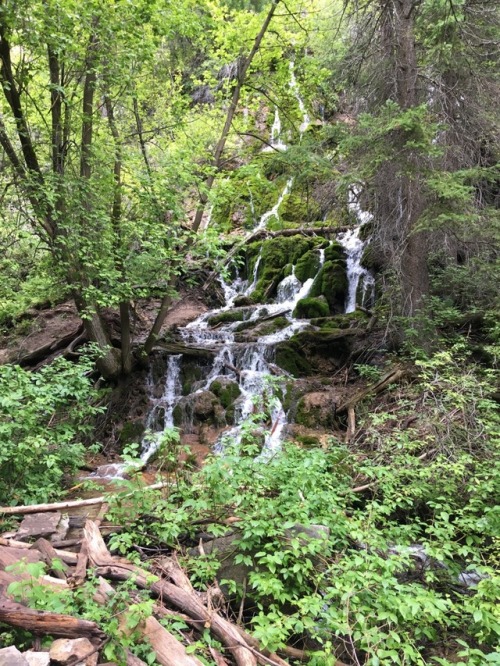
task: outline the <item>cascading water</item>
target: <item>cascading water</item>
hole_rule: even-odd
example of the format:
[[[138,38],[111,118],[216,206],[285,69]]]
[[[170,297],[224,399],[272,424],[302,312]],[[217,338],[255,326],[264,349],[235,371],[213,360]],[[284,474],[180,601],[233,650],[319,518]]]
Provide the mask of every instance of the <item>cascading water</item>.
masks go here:
[[[146,423],[146,430],[147,434],[142,443],[142,449],[140,460],[145,464],[157,451],[161,443],[161,435],[166,429],[174,427],[173,412],[174,408],[180,395],[180,375],[182,359],[182,354],[172,355],[168,357],[164,391],[161,397],[158,399],[151,397],[154,393],[154,386],[151,374],[148,379],[148,385],[150,388],[150,400],[152,403],[152,408],[149,413]]]
[[[371,221],[372,216],[368,211],[363,211],[359,203],[359,191],[356,187],[349,190],[348,208],[355,216],[358,223],[355,227],[339,235],[338,240],[344,249],[346,253],[348,288],[348,293],[345,305],[345,313],[355,312],[358,298],[358,290],[361,283],[361,297],[360,302],[362,306],[373,300],[375,284],[374,278],[370,271],[362,266],[363,253],[370,239],[361,240],[362,227]]]
[[[249,320],[258,321],[261,316],[285,316],[290,324],[276,333],[262,336],[254,343],[236,343],[234,329],[240,322],[225,323],[214,329],[209,326],[210,318],[231,308],[235,298],[239,295],[251,293],[256,284],[259,265],[257,260],[250,284],[238,278],[230,285],[221,280],[226,302],[222,307],[208,312],[178,331],[185,345],[215,351],[214,357],[207,375],[195,393],[200,394],[209,390],[214,381],[224,378],[238,384],[240,394],[234,405],[234,425],[224,431],[215,447],[215,451],[222,451],[227,442],[241,443],[244,432],[243,424],[256,413],[267,409],[269,420],[266,426],[260,425],[263,437],[263,456],[269,455],[279,447],[287,420],[284,408],[270,380],[274,355],[274,346],[308,325],[307,320],[295,320],[292,314],[298,301],[308,295],[314,281],[311,277],[303,285],[295,275],[295,266],[289,276],[283,279],[277,288],[275,303],[249,307]],[[159,414],[163,417],[163,428],[171,427],[173,423],[173,410],[181,395],[180,380],[181,356],[169,356],[164,392],[161,398],[156,401],[148,418],[147,427],[156,431],[148,435],[141,459],[145,463],[155,451],[161,440],[161,432],[158,428]],[[319,250],[320,260],[319,271],[324,263],[324,250]]]

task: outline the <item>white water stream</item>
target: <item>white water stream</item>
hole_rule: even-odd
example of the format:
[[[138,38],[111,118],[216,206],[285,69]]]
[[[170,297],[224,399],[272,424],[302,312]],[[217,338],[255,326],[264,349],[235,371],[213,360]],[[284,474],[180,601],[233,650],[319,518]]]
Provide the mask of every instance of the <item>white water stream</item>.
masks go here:
[[[359,304],[363,306],[373,300],[374,295],[375,281],[371,272],[361,265],[362,257],[368,241],[360,239],[362,228],[372,220],[372,216],[368,211],[363,211],[359,203],[360,190],[354,186],[349,192],[348,199],[348,208],[355,215],[358,225],[339,235],[338,240],[346,252],[348,287],[348,293],[345,306],[345,312],[350,313],[356,310],[358,295],[358,288],[361,282],[361,296]]]

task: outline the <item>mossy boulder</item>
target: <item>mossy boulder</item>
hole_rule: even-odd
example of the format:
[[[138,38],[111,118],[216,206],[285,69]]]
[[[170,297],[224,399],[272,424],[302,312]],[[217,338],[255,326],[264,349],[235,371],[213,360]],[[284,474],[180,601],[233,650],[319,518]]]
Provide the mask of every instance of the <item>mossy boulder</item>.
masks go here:
[[[225,311],[220,312],[212,316],[207,319],[209,326],[213,327],[220,324],[227,323],[231,323],[245,320],[244,319],[247,311],[244,307],[243,309],[233,309]]]
[[[335,361],[336,365],[341,365],[348,360],[353,346],[354,339],[359,332],[355,329],[334,329],[325,331],[302,331],[296,334],[291,340],[303,353],[306,358],[310,358],[316,356],[320,356]]]
[[[314,392],[303,395],[298,402],[294,422],[308,428],[312,428],[320,426],[330,428],[333,424],[337,402],[336,396],[331,392]]]
[[[300,319],[309,319],[321,317],[327,317],[329,313],[329,306],[324,296],[317,297],[310,297],[299,300],[293,313],[293,317]]]
[[[253,304],[253,299],[248,296],[243,295],[236,297],[234,300],[234,306],[237,307],[243,307],[252,306]]]
[[[315,280],[310,291],[309,296],[314,297],[324,296],[329,306],[330,313],[334,314],[343,312],[348,288],[348,284],[345,260],[343,258],[338,260],[326,260]]]
[[[143,421],[129,421],[124,423],[119,434],[119,440],[121,445],[125,446],[132,443],[136,443],[140,442],[143,436],[145,431],[145,427]]]
[[[333,331],[341,329],[347,329],[359,326],[367,319],[367,315],[359,309],[351,313],[340,314],[329,317],[322,317],[311,320],[311,324],[319,327],[321,331]]]
[[[210,385],[210,391],[217,397],[224,408],[226,409],[242,394],[238,383],[228,377],[223,377],[221,376],[214,380]]]
[[[224,421],[223,408],[216,395],[212,391],[205,390],[188,395],[181,398],[173,410],[173,415],[174,425],[188,428],[204,422],[214,423],[216,425],[223,425]]]
[[[318,272],[320,265],[320,256],[318,251],[316,249],[310,250],[300,257],[295,268],[295,276],[303,283],[307,280],[315,277]]]
[[[260,260],[255,289],[252,294],[252,299],[259,304],[275,297],[278,284],[291,272],[292,265],[296,265],[303,255],[322,243],[322,239],[309,237],[298,234],[290,237],[279,237],[268,239],[262,242],[253,243],[248,247],[247,276],[253,275],[256,261],[260,253]]]
[[[310,375],[313,371],[310,363],[305,356],[298,342],[292,338],[284,342],[280,343],[276,346],[275,357],[276,364],[291,375],[295,377],[300,377]]]
[[[321,446],[320,438],[310,435],[299,435],[295,437],[295,441],[302,445],[302,447],[308,449],[317,448]]]

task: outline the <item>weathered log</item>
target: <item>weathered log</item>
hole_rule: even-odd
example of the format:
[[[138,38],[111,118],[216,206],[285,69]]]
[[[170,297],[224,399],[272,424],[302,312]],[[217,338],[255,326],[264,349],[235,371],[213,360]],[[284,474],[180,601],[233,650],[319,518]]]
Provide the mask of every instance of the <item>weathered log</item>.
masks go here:
[[[161,666],[203,666],[202,662],[193,655],[187,654],[184,645],[165,629],[155,618],[151,616],[145,620],[143,628],[143,636],[147,639],[156,655],[156,659]]]
[[[86,539],[84,538],[82,542],[75,570],[69,581],[70,586],[73,588],[81,586],[84,582],[86,578],[87,567],[88,563],[88,548]]]
[[[209,611],[198,598],[194,592],[189,592],[168,581],[160,580],[150,584],[150,573],[122,560],[118,560],[110,555],[98,529],[92,521],[87,521],[84,532],[88,542],[89,556],[96,567],[96,574],[112,580],[128,580],[132,578],[137,586],[143,589],[150,589],[153,595],[167,601],[196,620],[203,622],[205,627],[210,628],[220,641],[231,651],[238,666],[256,666],[257,660],[253,652],[241,637],[234,625],[214,611]],[[177,580],[182,580],[177,572]]]
[[[70,508],[86,506],[90,506],[103,503],[109,501],[109,496],[100,496],[98,497],[80,500],[71,500],[63,502],[58,502],[50,504],[25,505],[9,507],[0,507],[0,514],[11,515],[19,515],[40,512],[44,512]],[[160,482],[143,488],[144,491],[160,489],[168,485],[168,482]]]
[[[42,554],[42,558],[48,566],[48,570],[52,572],[55,577],[60,579],[66,582],[66,573],[68,570],[68,566],[60,559],[51,543],[43,538],[39,538],[30,548],[37,550]],[[61,561],[61,569],[55,568],[52,567],[52,562],[57,559]]]
[[[23,606],[4,597],[0,597],[0,621],[10,626],[23,629],[38,635],[49,635],[66,638],[75,638],[86,637],[92,640],[103,641],[106,637],[96,623],[90,621],[82,620],[66,615],[44,611],[37,611]]]
[[[52,353],[68,346],[74,339],[79,337],[83,329],[83,324],[79,324],[75,330],[60,339],[54,340],[53,339],[49,342],[32,351],[18,357],[16,362],[20,365],[31,365],[37,363],[48,355]]]
[[[142,629],[142,633],[151,645],[156,655],[156,660],[163,666],[203,666],[201,662],[195,657],[187,654],[185,648],[182,643],[173,636],[153,617],[149,617],[144,622]],[[108,597],[114,595],[114,590],[108,582],[101,577],[99,580],[99,586],[94,595],[94,600],[103,606],[107,603]],[[101,546],[94,540],[97,550],[102,554]]]
[[[0,537],[0,546],[2,546],[14,549],[25,550],[30,550],[33,544],[26,543],[11,539],[4,538]],[[73,565],[77,563],[77,554],[69,551],[61,550],[56,548],[55,551],[57,557],[67,564]]]
[[[216,354],[217,350],[216,347],[209,348],[192,346],[176,342],[168,342],[159,340],[154,343],[154,348],[159,348],[171,354],[182,354],[187,356],[200,357],[210,357]]]

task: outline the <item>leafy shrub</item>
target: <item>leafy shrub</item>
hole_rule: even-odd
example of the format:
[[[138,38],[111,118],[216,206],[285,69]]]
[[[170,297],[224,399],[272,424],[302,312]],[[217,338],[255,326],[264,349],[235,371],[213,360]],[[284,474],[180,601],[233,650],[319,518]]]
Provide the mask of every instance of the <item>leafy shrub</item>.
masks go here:
[[[0,366],[0,502],[11,505],[30,502],[46,502],[60,494],[62,477],[75,471],[82,462],[84,450],[81,440],[91,431],[92,419],[102,409],[95,405],[99,394],[93,389],[89,374],[93,368],[93,359],[86,355],[77,365],[61,357],[37,372],[29,372],[16,365]]]

